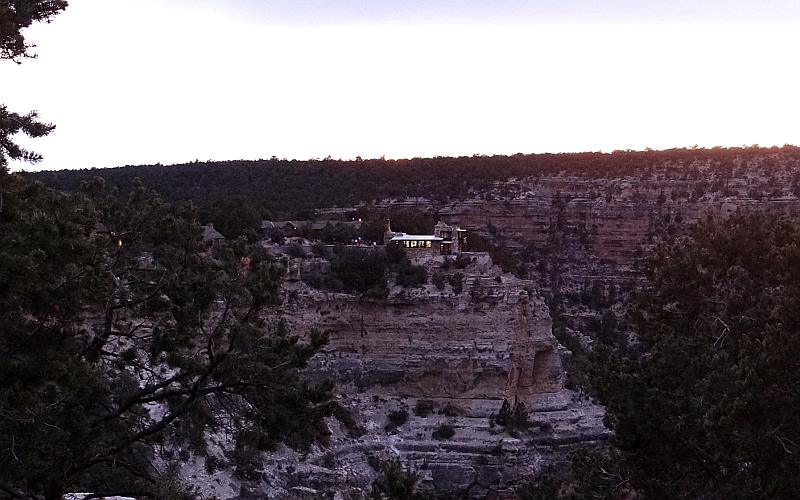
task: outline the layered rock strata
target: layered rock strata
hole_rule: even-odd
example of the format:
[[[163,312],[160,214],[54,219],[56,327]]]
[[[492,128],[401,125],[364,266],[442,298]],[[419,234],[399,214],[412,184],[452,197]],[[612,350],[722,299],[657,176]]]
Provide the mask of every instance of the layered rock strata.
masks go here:
[[[464,290],[457,295],[449,284],[441,290],[432,285],[411,289],[393,288],[385,302],[366,301],[350,295],[321,293],[298,283],[288,285],[294,300],[287,302],[281,313],[296,332],[316,328],[328,333],[330,342],[311,368],[316,375],[336,378],[340,401],[367,433],[353,438],[334,421],[331,446],[318,449],[305,458],[287,450],[267,458],[264,481],[256,492],[270,497],[291,494],[360,498],[377,475],[375,463],[395,457],[420,473],[421,486],[454,498],[508,497],[516,486],[546,465],[563,459],[564,451],[574,444],[607,440],[609,433],[602,424],[603,410],[563,388],[564,373],[548,310],[529,282],[501,273],[485,254],[469,254],[474,261],[464,269],[448,271],[464,275]],[[531,428],[514,436],[492,421],[505,399],[524,403],[530,410]],[[453,429],[453,437],[435,440],[434,431],[444,426]],[[389,413],[407,411],[407,422],[390,424]],[[434,408],[427,416],[414,414],[419,401]],[[441,262],[427,262],[430,272],[438,272]]]

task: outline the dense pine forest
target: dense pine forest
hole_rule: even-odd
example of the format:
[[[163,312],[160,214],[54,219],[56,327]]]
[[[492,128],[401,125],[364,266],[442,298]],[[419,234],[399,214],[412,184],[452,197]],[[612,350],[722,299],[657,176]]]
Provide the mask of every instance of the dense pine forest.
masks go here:
[[[200,162],[168,166],[160,165],[129,166],[107,169],[93,169],[45,172],[37,174],[38,179],[59,190],[77,191],[82,183],[96,176],[104,178],[108,186],[118,188],[122,194],[128,193],[137,178],[147,187],[174,201],[191,201],[199,207],[227,206],[233,200],[278,217],[298,217],[320,207],[347,206],[389,198],[399,199],[421,197],[440,202],[466,198],[509,178],[562,175],[596,178],[611,178],[632,175],[643,175],[655,168],[670,165],[677,169],[699,162],[710,162],[722,171],[732,171],[735,163],[771,153],[779,153],[800,160],[800,148],[793,146],[778,148],[754,148],[677,149],[658,151],[618,151],[611,153],[524,154],[487,156],[418,158],[401,160],[380,159],[348,161],[326,159],[304,161],[275,159],[252,161]]]

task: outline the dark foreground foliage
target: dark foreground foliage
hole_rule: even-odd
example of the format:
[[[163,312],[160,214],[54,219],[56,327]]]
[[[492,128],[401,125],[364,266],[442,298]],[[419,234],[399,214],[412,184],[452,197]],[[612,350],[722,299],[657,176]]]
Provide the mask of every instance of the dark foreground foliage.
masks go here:
[[[66,0],[0,0],[0,60],[9,60],[20,63],[22,59],[36,57],[32,50],[35,46],[26,39],[24,30],[36,22],[48,22],[67,7]],[[45,136],[55,128],[52,124],[40,122],[37,112],[33,111],[22,114],[8,110],[6,106],[0,103],[0,173],[6,171],[9,160],[15,160],[35,163],[41,160],[42,156],[23,147],[14,140],[21,134],[34,138]],[[3,202],[0,194],[0,209],[1,211]]]
[[[80,194],[62,195],[22,176],[1,173],[4,205],[0,211],[0,496],[57,499],[66,491],[90,491],[103,495],[121,494],[139,497],[177,498],[179,489],[168,467],[153,468],[154,461],[168,464],[178,459],[169,452],[179,444],[201,455],[205,453],[204,431],[226,430],[238,439],[230,460],[244,477],[254,456],[282,442],[301,449],[328,436],[323,418],[335,413],[331,384],[312,385],[302,379],[299,371],[326,340],[316,333],[303,343],[282,325],[269,320],[269,308],[278,302],[282,269],[240,241],[210,247],[202,241],[200,227],[192,210],[168,205],[142,186],[125,196],[105,191],[102,181],[86,185]]]
[[[516,492],[518,500],[583,500],[587,499],[606,500],[633,500],[637,497],[630,484],[629,472],[619,451],[612,449],[597,448],[572,452],[569,456],[569,461],[565,469],[559,470],[552,466],[547,469],[539,476],[523,484]]]
[[[800,359],[795,352],[800,340],[800,225],[794,220],[767,214],[737,214],[727,220],[708,220],[695,227],[690,234],[659,249],[646,269],[651,285],[636,303],[633,316],[641,342],[639,349],[623,351],[600,348],[593,378],[617,434],[618,443],[632,469],[635,486],[649,498],[765,499],[770,498],[795,498],[800,488]]]

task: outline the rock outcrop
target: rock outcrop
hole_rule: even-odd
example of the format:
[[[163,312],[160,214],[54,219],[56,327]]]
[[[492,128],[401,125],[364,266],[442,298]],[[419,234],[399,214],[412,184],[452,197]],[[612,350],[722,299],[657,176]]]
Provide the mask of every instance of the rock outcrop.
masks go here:
[[[250,485],[257,496],[303,498],[361,498],[378,472],[376,462],[395,457],[419,472],[423,486],[455,498],[507,498],[515,487],[544,467],[562,461],[568,448],[603,442],[610,434],[602,423],[603,409],[565,389],[564,355],[570,354],[553,338],[553,316],[557,316],[562,329],[591,343],[599,315],[621,318],[625,297],[642,282],[641,264],[651,248],[671,236],[684,234],[690,224],[709,215],[727,217],[737,209],[773,211],[800,216],[796,173],[798,165],[756,158],[723,170],[712,164],[662,165],[615,177],[569,174],[511,179],[470,198],[442,204],[423,199],[391,200],[382,205],[435,212],[443,220],[489,237],[494,243],[523,257],[532,280],[527,281],[500,272],[485,254],[473,254],[474,262],[460,271],[464,276],[464,292],[458,293],[448,284],[442,290],[431,284],[419,288],[393,289],[385,301],[368,301],[350,295],[321,293],[295,281],[286,286],[292,298],[280,311],[297,332],[316,327],[330,334],[330,343],[311,369],[316,376],[332,376],[338,381],[340,403],[351,411],[356,425],[364,428],[358,437],[333,420],[331,444],[305,455],[286,450],[267,456],[262,481]],[[524,402],[530,410],[531,427],[527,432],[513,433],[492,421],[504,400]],[[428,262],[429,272],[438,269],[436,262]],[[433,407],[432,414],[414,409]],[[539,294],[548,296],[549,309]]]
[[[690,224],[708,216],[727,216],[737,210],[761,210],[800,216],[800,161],[794,153],[765,151],[758,155],[735,156],[720,153],[719,159],[666,161],[653,163],[642,156],[625,168],[609,173],[583,165],[567,168],[557,175],[533,173],[529,176],[495,183],[493,188],[475,191],[472,197],[444,203],[423,199],[385,200],[377,206],[383,209],[401,210],[405,208],[433,213],[449,224],[456,224],[473,232],[492,233],[492,238],[509,249],[521,253],[533,264],[532,276],[541,290],[547,290],[554,281],[545,275],[557,272],[566,284],[579,288],[598,280],[620,284],[640,278],[639,264],[653,246],[666,238],[684,233]]]
[[[562,341],[569,335],[585,346],[603,335],[610,318],[616,329],[626,332],[624,311],[631,293],[640,288],[644,282],[642,265],[654,247],[669,238],[686,234],[690,225],[707,217],[727,217],[736,211],[765,211],[800,217],[800,200],[796,196],[798,163],[785,160],[755,159],[728,173],[709,164],[666,166],[651,172],[613,178],[581,176],[535,177],[501,183],[492,191],[474,199],[455,202],[436,208],[442,220],[490,236],[498,245],[519,254],[528,264],[529,275],[541,293],[546,295]]]
[[[410,289],[393,288],[385,301],[367,301],[350,295],[321,293],[300,283],[286,285],[294,299],[283,305],[282,314],[296,332],[316,328],[329,334],[330,341],[323,354],[317,356],[311,370],[315,375],[332,377],[337,381],[340,403],[351,411],[357,425],[363,426],[364,434],[356,438],[334,421],[330,447],[317,449],[306,457],[287,450],[267,458],[264,481],[253,493],[271,496],[296,495],[300,487],[307,496],[314,490],[321,498],[327,493],[342,498],[360,498],[377,474],[376,462],[396,457],[420,473],[421,486],[455,498],[508,497],[516,486],[548,464],[558,461],[573,444],[607,440],[609,432],[602,424],[603,410],[563,388],[564,373],[548,310],[531,283],[500,272],[486,254],[470,254],[474,262],[457,272],[464,276],[464,291],[458,294],[448,284],[441,290],[433,285]],[[530,428],[513,436],[492,421],[505,400],[524,403],[530,411]],[[435,431],[443,427],[453,429],[452,437],[435,439]],[[430,271],[438,270],[440,262],[427,262]],[[431,414],[420,409],[430,406]]]

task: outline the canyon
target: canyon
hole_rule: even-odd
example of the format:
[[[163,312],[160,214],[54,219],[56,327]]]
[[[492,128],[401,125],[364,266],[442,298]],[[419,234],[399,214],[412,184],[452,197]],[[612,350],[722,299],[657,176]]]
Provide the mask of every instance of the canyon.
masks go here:
[[[391,283],[386,297],[377,298],[320,290],[298,279],[324,264],[308,254],[292,263],[293,275],[283,283],[283,300],[268,319],[286,321],[294,332],[307,333],[314,328],[327,334],[330,342],[314,359],[307,375],[315,379],[332,378],[337,384],[337,401],[349,412],[351,422],[329,419],[330,441],[305,453],[283,448],[265,455],[256,476],[242,480],[226,468],[204,472],[200,458],[187,462],[181,476],[201,487],[202,492],[222,498],[364,498],[384,463],[394,459],[418,473],[420,486],[445,498],[513,498],[515,487],[551,467],[565,464],[572,450],[606,445],[613,433],[603,425],[604,409],[585,394],[592,394],[584,363],[594,344],[636,338],[626,323],[626,309],[632,296],[644,289],[646,259],[660,243],[687,234],[693,223],[706,217],[727,217],[736,211],[768,211],[796,217],[800,214],[800,161],[795,153],[766,152],[717,162],[711,160],[671,161],[638,165],[627,172],[590,172],[578,168],[503,179],[453,198],[395,197],[317,210],[317,218],[331,221],[365,209],[381,213],[404,211],[418,212],[466,229],[473,240],[492,247],[468,252],[469,264],[456,270],[439,258],[423,262],[428,274],[463,275],[463,291],[433,284],[404,288]],[[507,429],[495,421],[504,401],[523,403],[530,412],[530,427],[522,431]],[[209,448],[222,459],[225,437]],[[509,254],[519,263],[503,270]]]
[[[488,240],[499,250],[516,255],[524,265],[524,275],[534,282],[539,293],[545,297],[560,341],[577,340],[570,345],[590,349],[597,336],[599,319],[605,314],[613,319],[615,329],[625,330],[625,312],[629,299],[644,283],[644,266],[647,257],[656,246],[672,238],[687,234],[692,224],[706,217],[726,217],[737,211],[767,211],[793,217],[800,216],[800,160],[794,155],[779,152],[746,157],[730,155],[721,162],[706,159],[634,164],[628,172],[603,173],[568,168],[556,175],[534,175],[497,181],[491,188],[474,192],[471,197],[442,203],[423,198],[387,199],[375,204],[379,210],[427,213]]]
[[[564,372],[559,351],[563,349],[553,336],[549,310],[531,282],[501,271],[485,253],[467,253],[470,263],[463,268],[446,271],[463,275],[463,291],[456,293],[449,284],[440,289],[431,284],[416,288],[392,287],[384,300],[370,300],[346,294],[321,292],[297,280],[284,284],[286,299],[277,314],[296,332],[306,332],[314,328],[326,333],[330,341],[309,367],[311,377],[332,377],[337,383],[338,402],[351,413],[357,434],[331,418],[331,439],[327,446],[316,447],[308,454],[285,449],[265,456],[261,477],[254,481],[221,480],[211,491],[220,496],[232,496],[237,488],[254,497],[281,498],[362,498],[379,472],[379,463],[396,459],[419,473],[419,486],[444,498],[513,498],[513,491],[523,481],[551,465],[565,460],[569,451],[579,446],[602,445],[612,434],[603,424],[604,409],[564,387]],[[503,402],[523,403],[529,412],[530,427],[515,433],[494,422]],[[424,262],[430,273],[440,271],[444,256]],[[454,431],[452,436],[437,439],[436,430],[444,426]],[[223,471],[204,479],[208,486],[228,474]],[[393,424],[391,414],[401,412],[408,418]],[[427,412],[418,411],[427,404]]]

